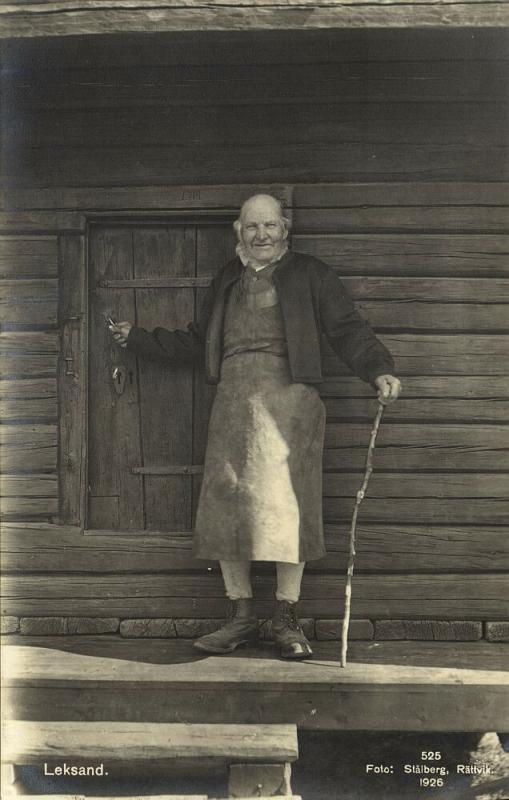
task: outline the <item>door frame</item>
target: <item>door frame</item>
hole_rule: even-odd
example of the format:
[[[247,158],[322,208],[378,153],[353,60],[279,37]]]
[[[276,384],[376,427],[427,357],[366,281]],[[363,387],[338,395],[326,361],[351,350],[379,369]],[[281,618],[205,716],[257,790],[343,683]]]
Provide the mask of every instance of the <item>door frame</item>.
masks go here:
[[[83,534],[139,536],[141,532],[135,531],[128,532],[105,530],[87,529],[88,445],[89,317],[90,233],[95,226],[110,224],[132,225],[183,222],[193,224],[221,222],[233,222],[244,199],[251,194],[262,191],[273,193],[284,200],[286,212],[291,215],[293,192],[291,186],[225,186],[214,187],[170,187],[168,208],[138,208],[134,206],[128,210],[83,211],[84,231],[80,233],[60,237],[59,278],[59,325],[61,333],[59,366],[57,375],[59,410],[58,465],[59,491],[59,507],[58,524],[77,526]],[[170,532],[143,531],[144,536],[168,536]]]

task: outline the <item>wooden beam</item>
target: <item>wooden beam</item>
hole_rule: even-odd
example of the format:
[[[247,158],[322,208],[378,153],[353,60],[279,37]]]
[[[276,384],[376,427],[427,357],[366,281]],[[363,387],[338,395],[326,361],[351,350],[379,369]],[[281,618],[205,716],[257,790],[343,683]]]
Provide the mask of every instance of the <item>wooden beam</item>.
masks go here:
[[[0,415],[4,423],[15,420],[45,421],[49,419],[56,420],[58,411],[57,402],[56,378],[45,378],[33,379],[27,378],[18,380],[0,380]]]
[[[83,233],[85,229],[85,217],[82,213],[63,211],[0,211],[0,231],[7,234],[40,233],[45,235],[62,231]]]
[[[412,375],[506,375],[506,357],[509,347],[509,336],[502,335],[440,334],[434,335],[403,333],[381,334],[380,339],[386,344],[396,361],[398,372],[401,376]],[[350,374],[350,371],[329,353],[323,360],[324,377]]]
[[[126,2],[116,7],[106,0],[90,4],[84,0],[69,7],[61,3],[44,3],[42,9],[14,3],[4,6],[0,36],[12,38],[136,32],[157,33],[164,31],[178,31],[299,30],[317,28],[410,28],[445,27],[449,29],[460,27],[503,27],[508,24],[507,5],[503,3],[466,2],[452,3],[432,2],[408,7],[395,2],[377,6],[368,1],[350,5],[346,2],[336,5],[320,5],[297,0],[293,7],[281,7],[270,2],[245,5],[230,4],[219,7],[214,4],[195,6],[180,1],[177,5],[170,0],[153,7],[139,8]]]
[[[471,60],[486,61],[487,57],[500,63],[507,57],[508,30],[501,28],[478,28],[473,36],[469,28],[398,28],[394,29],[372,28],[347,29],[335,28],[303,28],[299,30],[262,30],[196,31],[190,36],[184,31],[153,33],[149,35],[126,33],[120,37],[110,34],[92,37],[29,38],[5,41],[5,64],[33,63],[42,69],[53,70],[57,63],[63,75],[70,75],[75,68],[105,68],[109,71],[120,67],[137,71],[151,66],[213,65],[222,64],[233,67],[233,72],[246,67],[246,55],[256,64],[292,64],[341,63],[376,62],[383,66],[388,63],[399,69],[400,65],[420,61],[430,64],[443,61],[445,51],[448,64],[455,64],[462,70]]]
[[[212,657],[190,660],[191,647],[188,643],[182,663],[151,663],[66,652],[38,647],[5,647],[4,685],[9,693],[5,715],[11,718],[22,713],[29,719],[38,713],[44,719],[82,719],[86,702],[87,719],[103,720],[114,719],[145,720],[200,722],[253,722],[274,723],[284,720],[306,729],[454,731],[502,730],[508,715],[507,673],[483,669],[461,669],[434,665],[422,667],[391,663],[361,663],[352,660],[345,670],[335,660],[287,664],[273,657],[271,647],[256,658]]]
[[[209,758],[225,762],[241,760],[249,761],[292,762],[298,758],[297,732],[295,725],[250,725],[186,724],[101,722],[87,721],[82,723],[7,720],[3,725],[2,761],[25,764],[62,758],[93,760],[99,758],[105,761],[145,761],[180,758]]]
[[[296,209],[294,216],[294,226],[300,235],[322,233],[331,234],[340,233],[390,231],[401,233],[421,230],[427,234],[443,232],[476,234],[496,232],[505,233],[509,226],[509,209],[504,207],[446,206],[414,206],[388,207],[346,208],[342,207],[330,208],[314,208]]]
[[[85,536],[80,528],[43,524],[5,522],[2,527],[0,540],[2,568],[7,572],[23,573],[34,572],[62,573],[85,572],[99,573],[112,572],[123,573],[138,572],[142,562],[144,572],[178,571],[218,572],[218,562],[192,558],[192,532],[136,531],[88,531]],[[509,569],[509,551],[506,531],[503,526],[459,525],[404,525],[359,523],[356,568],[357,572],[455,572],[486,573]],[[307,563],[306,574],[328,570],[345,570],[347,561],[348,541],[348,523],[325,526],[325,537],[328,554],[324,559]],[[256,574],[273,570],[271,565],[256,564]]]
[[[323,260],[344,275],[354,275],[413,276],[421,278],[455,276],[502,277],[509,274],[506,255],[509,248],[509,238],[505,235],[479,235],[410,233],[396,234],[361,232],[354,234],[300,234],[297,230],[292,237],[292,245],[296,251],[307,253]]]
[[[52,278],[57,276],[57,239],[53,236],[0,236],[0,276],[8,278]]]
[[[144,210],[194,210],[205,209],[222,212],[226,209],[238,209],[249,195],[255,193],[270,193],[281,199],[287,207],[292,206],[292,186],[283,184],[267,184],[261,183],[256,185],[246,184],[211,186],[204,185],[113,187],[106,188],[102,186],[77,188],[71,187],[62,187],[57,190],[49,188],[34,189],[9,188],[6,192],[11,207],[20,209],[59,209],[63,208],[123,211],[138,209]]]
[[[57,317],[58,283],[56,279],[47,279],[41,280],[12,280],[4,279],[0,281],[0,306],[5,320],[11,323],[26,323],[42,325],[56,325]]]
[[[223,618],[227,609],[221,577],[211,573],[203,575],[174,575],[170,581],[167,575],[133,574],[127,582],[124,574],[79,574],[59,574],[6,576],[3,580],[3,613],[15,616],[54,615],[91,616],[106,615],[126,618],[163,617]],[[474,581],[471,575],[455,574],[408,574],[398,575],[358,575],[353,600],[354,615],[388,619],[426,618],[431,619],[506,620],[509,613],[509,600],[502,600],[507,594],[507,576],[502,574],[476,574]],[[330,616],[332,607],[339,616],[343,607],[344,575],[324,575],[317,581],[313,575],[304,576],[300,607],[302,616]],[[254,585],[258,617],[266,619],[272,614],[274,582],[272,577],[254,576]]]
[[[20,209],[85,209],[122,211],[127,209],[154,210],[205,208],[220,210],[239,207],[249,194],[257,192],[270,193],[282,198],[287,206],[298,208],[385,206],[405,206],[458,205],[465,206],[494,205],[506,206],[509,193],[509,185],[504,182],[476,183],[440,182],[390,182],[366,183],[297,184],[292,187],[280,184],[197,186],[177,186],[165,185],[122,187],[68,187],[29,189],[12,187],[7,190],[10,207]],[[24,247],[20,241],[19,248]]]

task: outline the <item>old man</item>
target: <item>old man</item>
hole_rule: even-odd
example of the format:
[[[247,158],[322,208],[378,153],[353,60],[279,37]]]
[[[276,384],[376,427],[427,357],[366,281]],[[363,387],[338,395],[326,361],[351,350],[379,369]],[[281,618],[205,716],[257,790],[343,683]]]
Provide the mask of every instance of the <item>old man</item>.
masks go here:
[[[322,516],[322,455],[326,413],[316,385],[322,382],[320,336],[324,333],[333,348],[358,376],[373,386],[384,404],[397,399],[401,384],[393,374],[393,358],[355,308],[334,270],[315,258],[288,250],[289,223],[277,198],[260,193],[246,200],[234,225],[238,237],[237,256],[220,270],[207,292],[199,319],[184,331],[156,327],[152,333],[124,321],[110,327],[117,342],[137,355],[169,362],[205,357],[207,381],[218,385],[210,420],[203,480],[195,526],[194,553],[198,558],[219,560],[227,596],[231,600],[228,621],[219,630],[195,640],[196,648],[209,653],[229,653],[241,644],[257,641],[258,622],[254,612],[250,573],[252,560],[276,562],[277,582],[271,630],[282,658],[307,658],[313,652],[298,622],[296,609],[305,562],[325,555]]]

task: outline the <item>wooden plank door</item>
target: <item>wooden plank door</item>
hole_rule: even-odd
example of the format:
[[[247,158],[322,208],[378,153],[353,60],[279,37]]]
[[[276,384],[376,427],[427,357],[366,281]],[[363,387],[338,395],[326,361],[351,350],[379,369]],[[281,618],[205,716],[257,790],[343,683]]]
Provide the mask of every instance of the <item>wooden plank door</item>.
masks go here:
[[[207,281],[234,252],[234,235],[230,223],[188,223],[96,226],[92,229],[90,239],[90,299],[88,453],[88,501],[87,528],[129,531],[159,530],[172,531],[191,529],[199,489],[212,391],[205,383],[202,368],[187,364],[166,364],[140,359],[115,344],[107,328],[106,316],[129,321],[150,330],[157,326],[184,329],[197,313]]]

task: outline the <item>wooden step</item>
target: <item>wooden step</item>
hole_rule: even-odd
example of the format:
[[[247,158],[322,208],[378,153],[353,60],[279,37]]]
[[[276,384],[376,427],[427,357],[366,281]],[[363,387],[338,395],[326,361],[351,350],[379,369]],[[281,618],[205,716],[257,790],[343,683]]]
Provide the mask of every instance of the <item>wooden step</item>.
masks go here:
[[[100,720],[248,724],[295,724],[304,729],[448,731],[504,730],[509,716],[508,674],[490,663],[490,652],[501,664],[502,648],[488,643],[424,642],[352,643],[349,664],[344,670],[338,665],[338,642],[321,643],[313,660],[297,663],[279,660],[272,646],[242,651],[227,657],[203,657],[194,650],[191,642],[180,642],[172,661],[173,644],[167,640],[157,643],[135,641],[123,646],[112,643],[101,651],[99,637],[89,655],[55,648],[55,637],[51,641],[52,647],[4,647],[4,718],[31,720]],[[471,653],[477,645],[482,658],[472,658],[472,668],[459,655],[466,645]],[[414,656],[405,659],[405,646]],[[419,658],[420,648],[426,656]]]
[[[116,764],[143,765],[166,764],[168,779],[172,769],[184,767],[189,774],[195,774],[196,768],[224,764],[228,769],[228,785],[229,797],[291,794],[291,763],[298,758],[297,727],[293,724],[197,724],[152,722],[36,721],[5,720],[2,724],[2,763],[12,765],[35,765],[44,763],[44,774],[54,776],[57,783],[62,776],[81,775],[73,770],[84,764],[95,774],[108,775],[108,767]],[[102,773],[94,772],[99,767]]]
[[[1,758],[6,763],[33,764],[49,759],[84,759],[90,762],[99,757],[104,762],[123,761],[136,762],[171,759],[212,759],[224,762],[243,761],[294,762],[298,756],[297,731],[295,725],[253,724],[242,725],[222,724],[201,724],[142,722],[92,722],[6,720],[2,725],[3,744]]]

